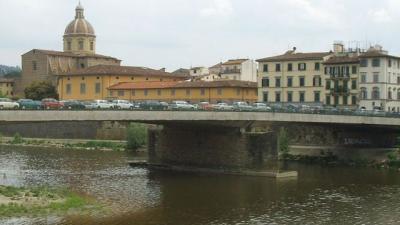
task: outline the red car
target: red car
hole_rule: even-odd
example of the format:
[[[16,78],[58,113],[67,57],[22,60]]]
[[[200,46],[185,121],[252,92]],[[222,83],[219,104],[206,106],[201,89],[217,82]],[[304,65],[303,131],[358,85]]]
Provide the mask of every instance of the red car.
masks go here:
[[[55,99],[49,98],[47,98],[42,100],[42,108],[45,109],[49,110],[50,109],[62,109],[64,105],[60,102]]]
[[[214,109],[213,108],[212,104],[211,104],[208,102],[200,102],[198,105],[200,110],[210,111]]]

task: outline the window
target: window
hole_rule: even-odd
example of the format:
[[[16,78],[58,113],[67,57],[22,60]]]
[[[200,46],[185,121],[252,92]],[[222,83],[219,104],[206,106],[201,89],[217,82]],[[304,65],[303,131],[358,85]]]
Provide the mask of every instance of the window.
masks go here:
[[[320,64],[321,63],[317,62],[315,64],[315,70],[318,71],[320,70]]]
[[[343,105],[348,105],[348,97],[347,96],[343,96]]]
[[[32,63],[32,68],[35,72],[37,69],[37,63],[38,62],[34,61]]]
[[[327,75],[328,75],[328,67],[325,67],[324,70],[324,74]]]
[[[368,59],[361,59],[360,64],[361,67],[368,67]]]
[[[131,95],[134,96],[136,95],[136,91],[134,90],[132,90]]]
[[[305,85],[305,77],[300,77],[299,79],[299,83],[300,87],[304,87]]]
[[[162,91],[161,90],[157,90],[157,95],[160,96],[162,95]]]
[[[220,95],[222,95],[222,88],[218,88],[217,90],[217,94]]]
[[[331,103],[331,98],[328,94],[326,97],[326,98],[325,102],[326,100],[326,105],[330,105]]]
[[[353,95],[351,98],[351,104],[353,105],[357,105],[357,96]]]
[[[293,85],[293,78],[291,77],[286,78],[288,79],[287,82],[287,87],[292,87]]]
[[[79,41],[79,50],[83,50],[84,48],[84,42],[83,41]]]
[[[275,102],[281,102],[281,93],[280,92],[276,92],[275,95]]]
[[[66,93],[67,95],[71,94],[72,90],[71,89],[71,84],[66,84]]]
[[[275,87],[281,87],[281,79],[279,78],[275,78]]]
[[[275,66],[275,70],[276,72],[280,72],[281,70],[281,64],[276,64]]]
[[[191,90],[190,89],[186,89],[186,96],[190,96],[191,92]]]
[[[101,84],[100,83],[96,83],[95,86],[95,92],[96,94],[100,94],[101,90]]]
[[[85,83],[81,83],[80,86],[80,94],[86,94],[86,84]]]
[[[299,63],[298,66],[298,70],[301,71],[305,71],[306,69],[306,63]]]
[[[148,90],[144,90],[144,96],[148,96]]]
[[[351,89],[353,90],[357,89],[357,80],[352,80],[351,83]]]
[[[175,96],[175,89],[172,89],[171,92],[171,96]]]
[[[304,92],[300,92],[299,95],[299,102],[304,102],[305,100],[305,93]]]
[[[398,90],[397,93],[397,99],[400,100],[400,90]]]
[[[381,99],[380,98],[380,91],[378,87],[374,87],[372,90],[372,99],[377,100]]]
[[[397,84],[400,84],[400,76],[398,77],[397,78]]]
[[[375,67],[380,67],[380,59],[378,58],[376,58],[372,60],[372,66]]]
[[[389,87],[388,94],[388,99],[392,99],[392,92],[390,88]]]
[[[313,85],[314,87],[318,86],[318,87],[322,86],[322,81],[320,77],[319,76],[315,76],[313,79]]]
[[[329,90],[331,87],[331,82],[332,81],[328,80],[326,82],[326,90]]]
[[[264,64],[263,67],[263,72],[268,72],[268,64]]]
[[[392,67],[392,60],[390,58],[388,61],[388,67]]]
[[[200,91],[201,96],[204,96],[205,94],[205,89],[203,87]]]
[[[85,77],[80,78],[83,80],[85,80]]]
[[[320,101],[320,92],[314,92],[314,102],[319,103]]]
[[[339,105],[339,96],[335,96],[334,99],[334,104],[335,106]]]
[[[367,81],[367,77],[366,73],[361,73],[361,83],[366,83]]]
[[[293,67],[292,63],[288,63],[288,70],[289,72],[293,71]]]
[[[85,64],[81,63],[80,66],[82,69],[85,68]]]
[[[379,81],[379,73],[376,73],[376,71],[373,75],[373,81],[374,83],[378,83]]]
[[[367,89],[365,88],[361,88],[360,95],[360,99],[362,100],[366,100],[368,97]]]
[[[269,87],[269,78],[263,78],[262,81],[262,87]]]
[[[236,92],[237,96],[240,96],[241,92],[241,89],[239,88],[237,88]]]
[[[71,41],[68,41],[67,44],[67,50],[71,51],[70,50],[72,49],[72,45]]]
[[[94,42],[90,42],[90,50],[92,50],[93,52],[94,48]]]
[[[352,74],[356,74],[357,72],[357,66],[352,66]]]
[[[289,103],[293,101],[293,93],[291,92],[287,92],[287,102],[289,102]]]
[[[263,100],[264,102],[268,102],[269,101],[268,96],[268,92],[263,92]]]
[[[119,90],[118,92],[118,96],[121,97],[125,96],[124,95],[124,91],[123,90]]]

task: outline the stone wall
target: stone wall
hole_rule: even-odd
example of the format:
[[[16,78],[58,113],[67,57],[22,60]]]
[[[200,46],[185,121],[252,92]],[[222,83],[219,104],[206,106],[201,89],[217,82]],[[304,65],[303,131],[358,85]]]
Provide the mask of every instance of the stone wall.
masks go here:
[[[109,140],[125,140],[126,136],[126,128],[127,124],[118,122],[107,122],[109,121],[101,122],[90,121],[86,122],[40,122],[34,123],[30,122],[18,123],[0,123],[0,133],[4,136],[12,136],[18,133],[23,137],[32,138],[44,138],[67,139],[86,139]]]
[[[213,126],[198,126],[194,127],[189,125],[184,126],[167,126],[157,129],[151,129],[149,132],[149,160],[151,163],[213,168],[233,168],[252,167],[262,162],[272,155],[276,155],[276,136],[266,133],[246,133],[237,128]]]

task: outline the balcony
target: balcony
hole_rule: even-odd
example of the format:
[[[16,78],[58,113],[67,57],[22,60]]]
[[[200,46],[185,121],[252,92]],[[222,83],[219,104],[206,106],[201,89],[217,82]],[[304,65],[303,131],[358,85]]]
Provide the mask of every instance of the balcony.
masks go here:
[[[222,70],[222,74],[240,74],[241,72],[241,70],[239,69],[224,69],[226,70]]]
[[[350,89],[346,87],[340,86],[333,88],[330,89],[330,94],[336,96],[341,95],[345,95],[345,96],[350,94]]]

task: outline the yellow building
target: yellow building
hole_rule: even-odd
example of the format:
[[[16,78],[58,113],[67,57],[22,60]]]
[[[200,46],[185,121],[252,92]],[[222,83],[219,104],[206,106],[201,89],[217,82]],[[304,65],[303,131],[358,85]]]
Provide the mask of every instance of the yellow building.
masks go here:
[[[168,73],[161,70],[157,70],[141,67],[116,66],[110,65],[98,65],[58,75],[58,88],[59,98],[62,100],[72,99],[77,100],[85,100],[106,99],[110,98],[107,88],[116,84],[123,82],[148,82],[155,81],[159,82],[178,81],[189,79],[184,75],[174,74]]]
[[[206,81],[190,82],[186,81],[182,82],[122,82],[109,87],[109,94],[112,98],[133,101],[155,100],[169,102],[176,100],[183,100],[191,103],[206,102],[214,103],[221,102],[231,103],[237,101],[243,101],[252,103],[257,101],[257,82],[252,82],[224,80],[220,81],[204,82]]]
[[[14,95],[14,81],[10,79],[0,79],[0,95],[11,97]]]
[[[324,86],[325,80],[324,70],[322,63],[329,58],[332,53],[328,52],[298,53],[294,50],[289,51],[282,55],[257,60],[259,63],[259,74],[258,78],[259,88],[259,101],[274,103],[297,103],[322,104],[324,100],[325,90]]]

